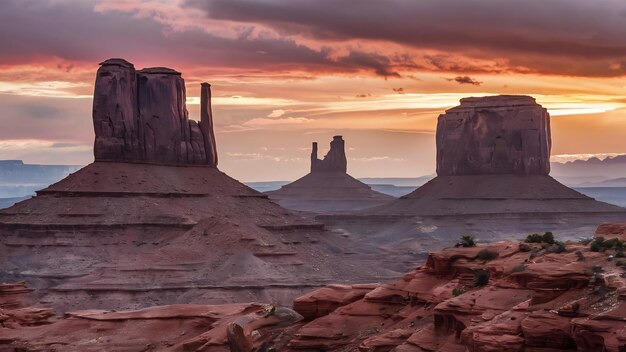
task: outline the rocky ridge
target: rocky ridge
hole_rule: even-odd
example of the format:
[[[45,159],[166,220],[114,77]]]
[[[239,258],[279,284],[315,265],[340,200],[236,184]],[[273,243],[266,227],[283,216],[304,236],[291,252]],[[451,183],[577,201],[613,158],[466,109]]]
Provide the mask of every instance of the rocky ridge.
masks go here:
[[[184,305],[149,308],[127,312],[89,311],[72,313],[51,324],[44,319],[35,327],[14,325],[0,329],[0,340],[24,351],[41,351],[58,344],[60,333],[65,332],[66,351],[94,351],[105,346],[144,347],[146,351],[245,351],[273,349],[279,351],[437,351],[441,352],[482,351],[596,351],[621,352],[626,347],[626,260],[622,259],[624,242],[611,241],[601,248],[594,247],[594,243],[604,243],[597,239],[590,243],[564,242],[547,240],[547,236],[529,236],[530,242],[500,242],[472,247],[457,247],[431,253],[426,263],[397,280],[384,284],[360,285],[331,285],[295,299],[293,310],[256,304],[220,306]],[[154,329],[167,327],[167,334],[154,335]],[[101,338],[94,338],[99,330]]]

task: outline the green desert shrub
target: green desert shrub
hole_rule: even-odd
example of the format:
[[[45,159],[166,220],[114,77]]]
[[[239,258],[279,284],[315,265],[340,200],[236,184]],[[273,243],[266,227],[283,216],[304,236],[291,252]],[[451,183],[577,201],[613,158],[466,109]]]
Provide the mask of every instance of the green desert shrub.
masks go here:
[[[625,242],[618,239],[614,238],[607,240],[603,237],[600,236],[595,238],[591,241],[589,245],[591,251],[598,252],[604,251],[608,249],[612,249],[618,252],[623,252],[626,246]]]
[[[624,242],[616,238],[611,238],[613,239],[602,241],[602,246],[606,249],[624,250]]]
[[[482,269],[477,269],[475,270],[474,271],[474,286],[478,287],[479,286],[484,286],[488,284],[490,278],[490,274],[489,271]]]
[[[464,290],[460,288],[454,288],[452,291],[453,296],[455,297],[459,296],[464,293],[465,293],[465,290]]]
[[[554,244],[554,237],[552,232],[546,232],[542,235],[535,233],[527,236],[525,242],[530,243],[539,243]]]
[[[469,235],[465,235],[461,237],[459,242],[455,245],[458,247],[474,247],[476,246],[476,242],[473,236]]]
[[[575,252],[575,254],[577,257],[577,261],[585,261],[585,258],[583,254],[580,250],[579,250]]]
[[[488,249],[484,249],[480,251],[479,251],[477,255],[477,258],[480,260],[485,261],[489,261],[497,258],[500,255],[496,252],[492,251]]]
[[[567,251],[566,247],[564,243],[560,241],[555,241],[554,244],[550,245],[547,249],[548,252],[553,253],[563,253]]]

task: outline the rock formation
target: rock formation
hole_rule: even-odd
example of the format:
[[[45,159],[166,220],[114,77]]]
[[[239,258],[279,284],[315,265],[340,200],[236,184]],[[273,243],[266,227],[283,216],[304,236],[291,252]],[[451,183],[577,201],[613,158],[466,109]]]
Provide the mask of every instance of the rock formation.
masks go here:
[[[136,71],[132,64],[122,59],[110,59],[101,63],[95,83],[93,117],[96,138],[94,146],[95,161],[114,161],[143,162],[173,165],[188,164],[217,166],[217,157],[211,110],[210,93],[210,86],[204,82],[201,87],[201,116],[200,123],[189,119],[186,107],[186,98],[185,83],[179,72],[168,68],[158,67]]]
[[[372,261],[370,254],[374,248],[326,231],[323,224],[294,214],[270,201],[267,196],[251,189],[218,170],[208,83],[201,86],[201,113],[199,125],[187,118],[184,83],[179,72],[166,68],[154,68],[135,71],[132,64],[120,59],[104,61],[97,73],[93,120],[96,133],[95,162],[38,192],[37,196],[0,211],[0,277],[13,281],[24,281],[37,288],[35,301],[44,301],[61,311],[88,308],[115,309],[132,309],[157,304],[188,303],[227,303],[247,301],[255,297],[269,297],[283,303],[312,287],[319,287],[335,280],[375,280],[381,277],[393,277],[400,272],[387,269],[361,271],[358,264]],[[352,255],[334,259],[329,253],[344,253]]]
[[[313,320],[295,331],[285,350],[294,351],[320,350],[329,351],[472,351],[510,351],[547,350],[609,351],[618,352],[626,349],[626,280],[623,275],[624,261],[606,261],[617,251],[593,252],[588,245],[572,242],[562,244],[498,242],[490,245],[466,248],[451,248],[430,254],[426,264],[408,273],[400,280],[379,286],[363,294],[363,287],[341,290],[326,288],[296,300],[294,307],[303,314],[319,313]],[[344,302],[342,306],[329,313],[316,307],[326,306],[332,290],[336,293],[332,302]],[[338,297],[363,297],[358,299],[342,299]]]
[[[394,199],[393,197],[374,191],[367,185],[347,174],[347,160],[345,152],[345,143],[342,136],[334,136],[330,144],[330,149],[323,160],[318,159],[318,149],[317,142],[312,142],[311,162],[310,173],[299,179],[275,191],[266,192],[272,200],[276,201],[282,206],[290,209],[320,212],[329,212],[361,209],[383,204]]]
[[[413,192],[389,204],[367,211],[367,215],[437,216],[448,215],[533,214],[578,213],[597,214],[624,213],[626,209],[594,200],[561,184],[548,175],[550,168],[549,162],[551,141],[549,114],[529,96],[491,96],[490,97],[462,99],[460,106],[447,110],[445,114],[439,116],[437,128],[437,172],[438,176]]]
[[[548,175],[550,170],[550,150],[551,146],[550,117],[546,109],[536,103],[534,98],[526,96],[495,96],[480,98],[461,98],[461,105],[448,110],[438,118],[437,133],[437,174],[442,176],[459,175],[509,174],[530,175]]]
[[[345,143],[342,136],[334,136],[330,144],[330,149],[323,160],[317,159],[317,142],[313,142],[312,146],[311,161],[311,173],[318,172],[340,172],[347,173],[347,160],[345,152]]]
[[[602,251],[594,251],[592,244],[549,242],[500,242],[472,247],[458,247],[430,253],[425,264],[407,273],[400,279],[383,284],[357,285],[330,285],[297,298],[292,309],[254,303],[216,306],[196,305],[172,305],[129,311],[88,310],[68,313],[62,318],[48,320],[48,312],[32,308],[21,312],[17,309],[0,309],[0,317],[9,317],[11,323],[2,330],[2,341],[21,351],[51,350],[62,343],[63,351],[137,350],[190,351],[326,351],[469,352],[542,351],[595,351],[618,352],[626,350],[626,284],[624,260],[609,260],[621,250],[608,247]],[[28,313],[29,319],[15,319]]]

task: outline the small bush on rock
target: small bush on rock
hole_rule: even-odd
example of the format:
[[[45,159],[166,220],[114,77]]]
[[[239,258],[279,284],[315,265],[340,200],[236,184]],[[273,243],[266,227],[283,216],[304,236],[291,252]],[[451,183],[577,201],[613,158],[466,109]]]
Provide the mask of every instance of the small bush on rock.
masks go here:
[[[474,237],[470,235],[465,235],[461,237],[459,242],[456,245],[456,247],[475,247],[476,245]]]
[[[452,291],[453,296],[455,297],[459,296],[464,293],[465,293],[465,290],[464,290],[460,288],[454,288]]]
[[[567,251],[564,243],[560,241],[555,241],[554,244],[550,245],[547,249],[548,252],[553,253],[563,253]]]
[[[484,250],[479,251],[477,255],[477,258],[480,260],[485,261],[489,261],[497,258],[499,255],[498,253],[487,249],[482,249]]]
[[[590,243],[590,250],[596,252],[604,251],[608,249],[612,249],[618,252],[622,252],[626,247],[625,242],[618,239],[614,238],[607,240],[603,237],[600,236],[593,239]]]
[[[530,243],[542,243],[553,244],[555,243],[553,233],[551,232],[546,232],[542,235],[536,233],[527,236],[525,242]]]
[[[478,270],[474,270],[474,277],[475,275],[474,282],[474,286],[478,287],[479,286],[484,286],[488,284],[490,277],[490,275],[489,271],[482,269],[476,269]]]

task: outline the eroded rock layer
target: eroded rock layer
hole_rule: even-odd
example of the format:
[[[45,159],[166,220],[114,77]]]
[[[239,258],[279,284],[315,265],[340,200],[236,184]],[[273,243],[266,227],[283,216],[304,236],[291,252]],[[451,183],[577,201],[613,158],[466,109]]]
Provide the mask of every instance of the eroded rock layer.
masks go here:
[[[72,312],[55,322],[44,310],[36,308],[21,312],[17,307],[3,309],[4,317],[31,316],[27,319],[14,318],[0,330],[3,342],[23,351],[46,351],[62,345],[64,351],[129,350],[168,351],[236,351],[247,352],[267,350],[284,351],[369,351],[424,352],[595,351],[620,352],[626,350],[626,265],[624,260],[615,258],[623,250],[615,243],[599,251],[592,244],[549,242],[534,243],[501,242],[473,247],[459,247],[431,253],[426,263],[397,280],[384,284],[358,285],[330,285],[297,298],[292,309],[256,304],[214,306],[198,305],[174,305],[130,311],[105,311],[97,310]]]
[[[452,248],[430,254],[425,265],[405,275],[402,280],[378,286],[356,301],[350,301],[326,315],[322,314],[296,331],[287,348],[292,351],[309,350],[344,351],[348,350],[371,351],[527,351],[531,350],[552,351],[570,350],[587,351],[622,351],[626,346],[626,307],[624,261],[607,261],[616,251],[592,252],[590,246],[573,242],[563,244],[499,242],[491,245],[466,248]],[[317,301],[311,301],[312,294],[296,301],[296,307],[301,307],[300,301],[311,302],[299,310],[305,313],[312,311],[308,306],[321,306],[330,294],[326,293]],[[337,291],[336,296],[348,296],[347,292]],[[355,288],[354,294],[363,295],[360,288]]]
[[[39,192],[36,197],[0,211],[0,276],[9,280],[24,280],[37,290],[39,300],[47,302],[59,310],[93,308],[110,309],[132,309],[157,304],[188,303],[226,303],[265,299],[285,303],[306,290],[337,281],[364,282],[397,276],[399,272],[382,268],[365,272],[358,268],[361,263],[375,264],[374,248],[326,230],[321,223],[301,218],[272,202],[264,195],[247,187],[214,168],[190,166],[170,166],[130,163],[96,162]]]
[[[216,147],[210,105],[210,86],[204,82],[201,88],[201,117],[200,124],[188,118],[185,84],[179,72],[168,68],[158,67],[136,71],[132,64],[122,59],[110,59],[102,62],[97,74],[94,93],[93,118],[95,134],[94,153],[95,161],[118,161],[145,162],[174,165],[187,164],[217,166]]]
[[[437,133],[437,174],[442,176],[457,175],[507,174],[538,175],[548,175],[550,170],[550,151],[551,145],[550,118],[547,110],[535,102],[534,98],[527,96],[495,96],[493,97],[471,98],[461,99],[461,105],[448,110],[438,118]]]

